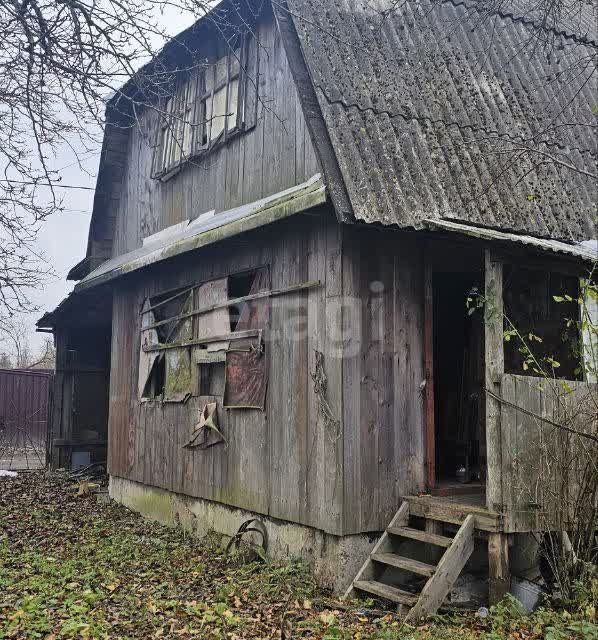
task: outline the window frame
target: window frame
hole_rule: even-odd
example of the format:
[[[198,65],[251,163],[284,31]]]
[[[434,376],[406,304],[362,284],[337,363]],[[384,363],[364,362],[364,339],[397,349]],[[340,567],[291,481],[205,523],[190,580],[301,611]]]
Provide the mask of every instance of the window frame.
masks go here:
[[[177,174],[185,164],[206,155],[252,127],[247,125],[249,119],[247,95],[247,85],[250,74],[248,69],[249,51],[253,37],[249,34],[238,35],[238,46],[234,43],[227,43],[225,53],[214,58],[201,67],[190,72],[179,73],[174,90],[161,100],[161,111],[157,125],[157,139],[155,144],[152,165],[152,178],[164,181]],[[211,133],[213,121],[214,97],[225,86],[225,113],[221,116],[224,120],[222,131],[212,140]],[[237,94],[233,127],[230,126],[231,114],[229,105],[232,85],[236,80]],[[218,67],[223,61],[226,66],[225,76],[218,81]],[[189,129],[189,150],[185,149],[186,133]],[[210,119],[207,118],[207,104],[210,100]],[[255,88],[257,101],[258,82],[256,77]],[[206,81],[211,74],[211,82]],[[256,63],[255,70],[257,75],[258,68]]]
[[[201,397],[200,365],[223,365],[226,373],[229,352],[246,351],[257,348],[263,354],[263,333],[270,325],[270,297],[271,289],[270,264],[265,264],[172,289],[157,292],[145,298],[140,310],[141,319],[139,328],[140,340],[140,365],[138,376],[145,375],[144,380],[138,379],[138,399],[141,403],[150,402],[166,403],[185,402],[192,397]],[[230,280],[252,274],[249,292],[256,285],[269,295],[240,304],[235,328],[231,327],[231,310],[237,306],[231,303],[243,296],[231,295]],[[188,388],[175,388],[176,393],[169,394],[169,361],[173,358],[179,362],[181,354],[188,359],[189,368],[182,381],[188,381]],[[222,299],[222,305],[208,311],[198,312],[205,305],[198,297],[203,288],[218,283],[224,283],[226,297]],[[154,313],[157,308],[172,304],[176,300],[180,300],[180,308],[175,315],[160,318]],[[156,394],[151,378],[157,371],[154,366],[162,363],[164,368],[161,394]],[[224,325],[221,330],[209,325],[209,318],[219,311],[225,311]],[[208,396],[217,398],[224,408],[259,408],[263,410],[262,406],[223,406],[227,383],[225,375],[222,396]],[[188,325],[186,340],[172,339],[174,333],[185,329],[184,325]],[[261,314],[251,314],[252,305],[265,306]],[[208,305],[221,303],[217,300],[209,300],[209,292],[206,291]],[[165,331],[167,335],[164,340],[159,334]],[[159,351],[145,348],[159,346]],[[245,322],[238,326],[242,315]],[[147,363],[142,371],[141,362]],[[267,380],[267,369],[263,375]],[[146,389],[150,390],[150,394],[145,394]],[[151,367],[146,366],[151,359]],[[257,323],[259,328],[251,327]],[[210,330],[201,332],[201,328]]]

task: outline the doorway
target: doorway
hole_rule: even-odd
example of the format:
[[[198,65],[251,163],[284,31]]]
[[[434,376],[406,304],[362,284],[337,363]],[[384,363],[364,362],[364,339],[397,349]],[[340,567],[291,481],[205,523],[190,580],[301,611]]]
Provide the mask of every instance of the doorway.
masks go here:
[[[484,374],[484,332],[483,315],[480,310],[470,313],[466,302],[473,290],[483,288],[483,275],[481,271],[439,272],[434,271],[432,276],[433,296],[434,459],[435,478],[433,492],[439,495],[454,495],[476,493],[483,493],[485,481]]]

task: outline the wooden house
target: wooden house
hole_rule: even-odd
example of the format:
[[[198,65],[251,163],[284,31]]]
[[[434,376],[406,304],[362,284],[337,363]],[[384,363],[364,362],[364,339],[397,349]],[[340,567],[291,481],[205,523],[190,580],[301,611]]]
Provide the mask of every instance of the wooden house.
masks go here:
[[[483,546],[493,601],[510,588],[509,545],[540,526],[527,498],[513,486],[532,488],[537,480],[520,458],[544,427],[538,417],[549,414],[548,394],[523,367],[518,349],[502,339],[506,314],[526,332],[543,336],[573,394],[586,392],[591,379],[563,349],[558,323],[576,308],[556,305],[553,296],[577,291],[595,258],[593,141],[572,128],[554,127],[552,140],[527,153],[524,146],[550,118],[593,119],[591,89],[581,76],[559,91],[546,81],[566,56],[583,56],[596,48],[591,19],[557,29],[511,12],[496,13],[490,23],[476,19],[474,3],[424,2],[288,0],[284,3],[224,3],[174,40],[110,101],[86,256],[68,275],[78,281],[71,296],[38,324],[55,332],[58,358],[53,421],[55,466],[68,465],[73,450],[89,450],[91,462],[107,459],[111,496],[134,509],[202,531],[211,528],[232,535],[244,520],[258,517],[268,530],[272,555],[307,557],[322,581],[339,589],[347,586],[411,605],[419,598],[382,575],[386,566],[423,576],[426,586],[415,612],[435,610],[476,547]],[[516,57],[516,40],[544,30],[564,45],[549,57],[538,52]],[[400,540],[446,548],[439,565],[400,554]],[[146,88],[157,64],[172,73],[172,83],[152,93]],[[542,160],[557,148],[568,150],[567,162]],[[485,308],[469,315],[467,305],[482,299]],[[507,146],[524,148],[509,156]]]

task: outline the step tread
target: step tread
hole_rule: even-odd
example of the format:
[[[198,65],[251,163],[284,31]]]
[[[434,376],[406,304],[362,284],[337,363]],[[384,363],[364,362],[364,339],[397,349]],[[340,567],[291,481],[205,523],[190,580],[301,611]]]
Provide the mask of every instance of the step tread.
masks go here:
[[[357,589],[386,599],[396,603],[411,606],[415,605],[418,599],[418,596],[389,585],[374,581],[356,581],[353,586]]]
[[[452,538],[415,529],[408,527],[390,527],[386,530],[390,534],[423,542],[446,548],[450,547],[453,541]]]
[[[375,553],[371,555],[371,560],[401,569],[423,576],[430,577],[434,574],[436,567],[432,565],[413,559],[404,557],[391,553]]]

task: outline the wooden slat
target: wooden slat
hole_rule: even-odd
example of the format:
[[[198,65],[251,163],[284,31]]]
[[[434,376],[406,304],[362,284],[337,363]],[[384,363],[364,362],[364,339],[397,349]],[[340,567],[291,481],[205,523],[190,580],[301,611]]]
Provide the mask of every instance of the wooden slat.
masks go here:
[[[412,623],[417,621],[422,617],[436,612],[448,594],[473,551],[474,547],[474,517],[469,515],[457,533],[450,546],[441,559],[434,574],[428,581],[424,587],[416,604],[406,617],[406,621]]]
[[[370,556],[373,561],[424,576],[430,577],[434,574],[436,567],[432,565],[409,558],[400,556],[393,553],[374,553]]]
[[[450,547],[453,541],[451,538],[430,533],[408,527],[398,527],[392,526],[386,529],[389,534],[422,542],[427,544],[431,544],[442,547]]]
[[[147,352],[170,350],[182,347],[187,347],[218,342],[225,342],[235,340],[244,340],[248,338],[254,338],[259,336],[260,332],[259,330],[245,330],[247,331],[232,332],[220,335],[207,336],[196,340],[159,344],[144,346],[143,350]]]
[[[356,589],[384,598],[398,604],[402,604],[408,606],[413,606],[417,600],[417,596],[410,593],[389,585],[374,581],[356,581],[354,585]]]
[[[476,529],[491,532],[502,531],[503,521],[502,515],[482,507],[449,501],[438,497],[418,496],[404,496],[409,502],[412,515],[442,522],[461,525],[470,514],[475,516]]]
[[[315,280],[287,286],[279,289],[261,291],[244,296],[221,301],[213,304],[194,309],[189,312],[177,315],[155,323],[142,327],[142,331],[147,331],[172,322],[179,320],[213,312],[213,311],[241,305],[246,302],[293,293],[307,289],[318,287],[322,284],[319,280]],[[204,295],[201,289],[216,284],[220,281],[206,282],[200,288],[200,298]]]

